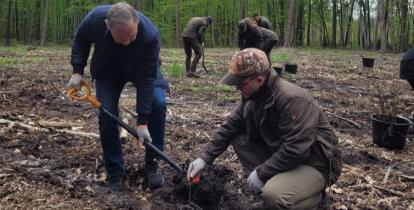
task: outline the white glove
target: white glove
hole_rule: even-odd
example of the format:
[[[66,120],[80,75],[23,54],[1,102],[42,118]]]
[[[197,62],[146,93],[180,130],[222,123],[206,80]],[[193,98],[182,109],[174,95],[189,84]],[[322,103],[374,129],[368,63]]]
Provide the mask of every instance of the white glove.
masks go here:
[[[151,138],[150,134],[146,125],[140,125],[138,126],[137,127],[137,131],[139,138],[139,142],[142,143],[144,142],[144,138],[145,139],[151,143],[152,142],[152,138]]]
[[[206,166],[206,162],[203,159],[199,158],[194,161],[190,163],[187,173],[187,179],[189,180],[195,176]]]
[[[264,185],[264,184],[260,179],[257,174],[257,171],[255,170],[252,172],[251,172],[247,180],[248,185],[253,188],[261,189]]]
[[[78,74],[79,73],[76,73],[72,74],[71,78],[68,84],[67,85],[69,89],[71,88],[75,88],[76,90],[80,90],[81,88],[82,75]]]

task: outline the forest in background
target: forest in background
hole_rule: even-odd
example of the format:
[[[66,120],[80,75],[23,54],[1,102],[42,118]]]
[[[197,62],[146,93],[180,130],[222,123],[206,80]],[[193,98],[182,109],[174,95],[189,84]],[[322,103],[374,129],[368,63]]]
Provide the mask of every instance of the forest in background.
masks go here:
[[[125,0],[152,20],[160,30],[162,47],[181,47],[180,33],[190,17],[210,15],[214,18],[214,22],[208,29],[206,35],[206,47],[236,47],[237,21],[256,12],[269,18],[280,38],[280,44],[286,47],[324,47],[403,52],[414,45],[414,23],[413,0]],[[74,32],[87,13],[98,4],[112,4],[120,1],[112,0],[0,0],[0,44],[6,46],[18,44],[31,45],[70,45]]]

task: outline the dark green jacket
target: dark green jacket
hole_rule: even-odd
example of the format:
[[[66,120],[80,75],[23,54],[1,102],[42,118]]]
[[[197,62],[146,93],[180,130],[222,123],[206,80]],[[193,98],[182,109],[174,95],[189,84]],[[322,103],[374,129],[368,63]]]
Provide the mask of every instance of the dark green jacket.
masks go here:
[[[183,31],[181,35],[186,38],[198,38],[200,42],[202,41],[202,37],[205,30],[208,26],[208,23],[205,17],[194,17],[190,19]]]
[[[291,170],[303,164],[312,166],[318,170],[324,175],[326,182],[332,184],[336,182],[340,174],[342,166],[338,146],[338,141],[320,107],[310,94],[303,89],[291,83],[276,76],[276,72],[272,71],[271,75],[260,99],[252,100],[246,100],[241,103],[235,112],[233,112],[219,129],[214,138],[207,144],[201,157],[206,163],[211,164],[220,154],[226,150],[236,136],[247,133],[250,140],[267,147],[269,151],[272,155],[263,163],[255,168],[260,179],[265,182],[277,174]]]

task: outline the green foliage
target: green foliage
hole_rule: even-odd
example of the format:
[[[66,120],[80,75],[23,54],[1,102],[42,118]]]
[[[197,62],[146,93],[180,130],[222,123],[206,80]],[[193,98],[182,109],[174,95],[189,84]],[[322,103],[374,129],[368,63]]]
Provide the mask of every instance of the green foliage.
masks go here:
[[[41,58],[42,57],[0,57],[0,66],[8,67],[9,68],[18,66],[22,64],[22,63],[29,62],[39,62],[45,59]]]
[[[233,91],[234,89],[235,88],[221,83],[220,82],[220,86],[219,84],[218,87],[219,91],[225,93],[229,93]]]
[[[167,66],[165,73],[166,74],[169,76],[176,78],[180,77],[184,75],[184,69],[183,65],[175,63],[174,63],[168,68]]]
[[[280,63],[288,61],[289,57],[287,53],[280,52],[282,53],[277,53],[277,54],[272,56],[272,61],[280,62]]]
[[[201,85],[196,83],[194,83],[190,88],[191,91],[195,93],[201,93],[201,92],[203,89]]]

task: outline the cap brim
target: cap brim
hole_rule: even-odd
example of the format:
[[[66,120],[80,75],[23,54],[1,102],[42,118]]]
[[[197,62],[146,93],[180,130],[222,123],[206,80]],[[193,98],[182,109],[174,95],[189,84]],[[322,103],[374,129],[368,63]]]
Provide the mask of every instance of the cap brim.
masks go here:
[[[234,75],[230,72],[226,72],[228,73],[222,78],[222,82],[227,85],[232,86],[236,86],[241,83],[244,79],[244,77]]]

